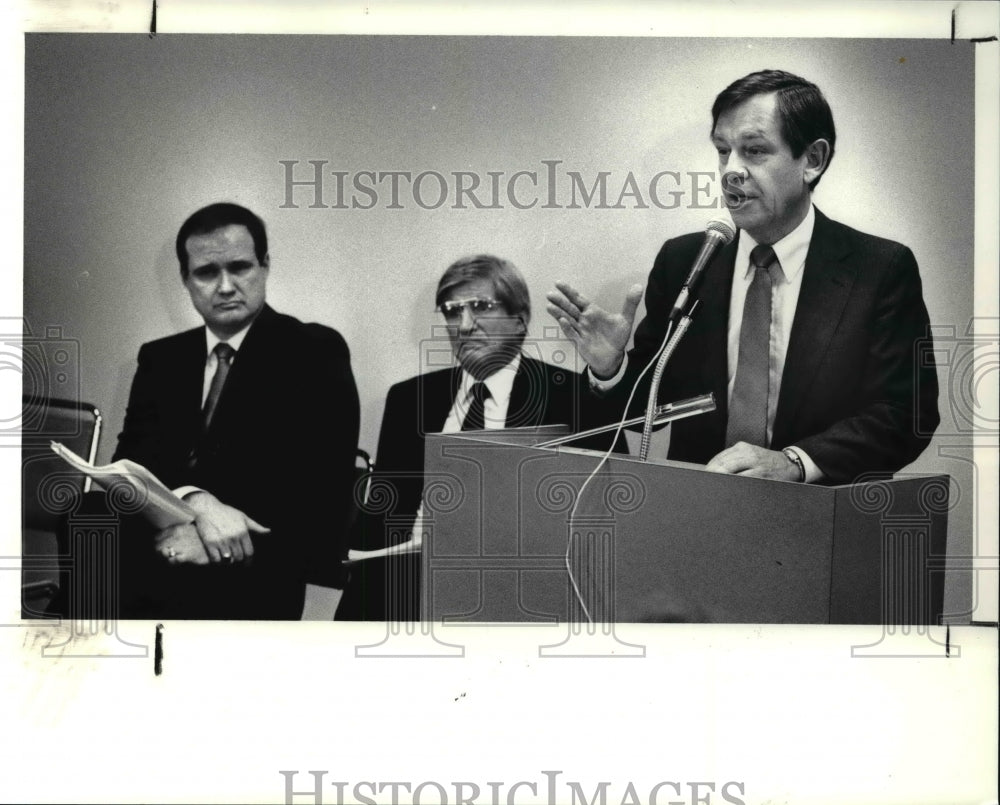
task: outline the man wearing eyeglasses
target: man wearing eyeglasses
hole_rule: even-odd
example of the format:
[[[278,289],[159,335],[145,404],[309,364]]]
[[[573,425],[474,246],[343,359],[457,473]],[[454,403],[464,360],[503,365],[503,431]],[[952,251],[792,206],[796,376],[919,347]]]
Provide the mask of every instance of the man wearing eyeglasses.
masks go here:
[[[588,388],[578,373],[547,364],[522,352],[531,314],[529,292],[523,276],[511,262],[489,255],[479,255],[454,262],[441,277],[436,294],[437,309],[443,317],[456,361],[455,367],[423,374],[393,385],[386,400],[377,453],[376,477],[392,484],[399,498],[392,515],[415,524],[401,536],[420,536],[425,434],[561,424],[580,430],[579,401]],[[336,617],[351,620],[411,620],[419,617],[418,553],[386,560],[368,560],[355,568]],[[371,540],[385,540],[384,531],[377,523],[367,530]]]

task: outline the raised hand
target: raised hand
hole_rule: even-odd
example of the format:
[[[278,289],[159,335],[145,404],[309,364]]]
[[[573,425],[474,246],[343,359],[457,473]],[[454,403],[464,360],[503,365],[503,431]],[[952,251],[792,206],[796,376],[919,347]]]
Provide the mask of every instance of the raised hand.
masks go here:
[[[574,342],[580,355],[597,378],[611,378],[619,369],[631,334],[636,311],[642,296],[643,286],[639,284],[631,285],[620,314],[611,314],[584,296],[567,283],[557,282],[554,290],[545,295],[548,301],[547,310],[556,320],[567,337]]]

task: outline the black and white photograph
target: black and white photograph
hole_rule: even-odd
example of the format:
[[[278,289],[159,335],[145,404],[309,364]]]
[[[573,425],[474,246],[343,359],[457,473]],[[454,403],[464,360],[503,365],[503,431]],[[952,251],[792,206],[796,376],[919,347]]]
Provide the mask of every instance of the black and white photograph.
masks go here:
[[[154,801],[552,803],[995,803],[997,778],[997,21],[976,4],[898,3],[847,11],[744,4],[517,7],[410,4],[332,9],[296,2],[283,25],[268,4],[216,4],[202,16],[166,3],[90,10],[20,20],[12,138],[7,240],[14,264],[3,291],[3,625],[12,727],[4,746],[13,770],[7,801]]]

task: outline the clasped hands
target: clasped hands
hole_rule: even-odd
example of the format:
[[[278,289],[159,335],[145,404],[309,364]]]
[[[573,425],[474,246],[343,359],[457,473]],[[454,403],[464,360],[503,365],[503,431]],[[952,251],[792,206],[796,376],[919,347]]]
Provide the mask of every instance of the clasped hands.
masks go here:
[[[601,379],[613,377],[620,368],[631,333],[635,316],[643,289],[639,284],[632,285],[628,290],[621,314],[611,314],[566,283],[557,282],[554,290],[547,294],[547,311],[558,323],[562,331],[573,343],[595,377]],[[799,468],[782,453],[742,442],[738,442],[713,457],[705,467],[709,471],[781,480],[798,480]]]
[[[194,523],[171,526],[159,532],[155,538],[155,549],[159,555],[171,564],[185,564],[206,565],[214,563],[232,564],[249,562],[253,556],[254,550],[251,534],[267,534],[271,529],[261,525],[236,508],[223,503],[210,493],[203,491],[197,491],[185,496],[185,502],[197,513]]]

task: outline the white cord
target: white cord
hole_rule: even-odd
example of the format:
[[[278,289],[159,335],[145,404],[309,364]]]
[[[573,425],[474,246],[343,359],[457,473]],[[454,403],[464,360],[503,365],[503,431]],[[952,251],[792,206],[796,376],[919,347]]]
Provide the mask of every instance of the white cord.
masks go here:
[[[617,428],[614,433],[608,449],[582,485],[569,515],[569,533],[564,561],[574,594],[586,617],[588,624],[593,625],[593,619],[580,591],[570,564],[570,554],[572,546],[574,530],[572,526],[579,504],[588,485],[608,460],[614,449],[628,416],[628,412],[640,382],[642,378],[656,362],[663,351],[669,340],[673,329],[673,322],[669,322],[663,341],[659,348],[640,373],[634,382]]]

